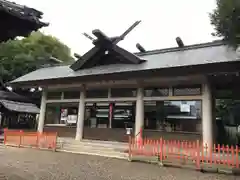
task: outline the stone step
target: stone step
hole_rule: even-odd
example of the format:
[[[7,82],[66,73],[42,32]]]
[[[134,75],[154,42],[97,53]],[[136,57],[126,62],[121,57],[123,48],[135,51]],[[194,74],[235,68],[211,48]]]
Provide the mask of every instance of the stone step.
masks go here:
[[[87,142],[81,142],[77,141],[73,142],[75,141],[71,142],[69,141],[59,142],[58,140],[57,145],[58,146],[73,145],[80,146],[84,146],[99,147],[113,148],[116,149],[116,148],[119,149],[127,149],[128,147],[128,145],[126,144],[121,144],[113,143],[115,144],[107,143],[103,143]]]
[[[58,146],[70,145],[77,146],[82,146],[97,147],[101,147],[110,148],[125,149],[129,147],[127,146],[115,145],[111,144],[113,145],[109,144],[103,144],[87,143],[78,143],[62,142],[58,142],[57,145]]]
[[[125,149],[123,149],[109,148],[97,146],[94,147],[90,146],[84,146],[70,145],[66,145],[58,148],[56,149],[70,149],[76,151],[89,151],[93,150],[95,151],[110,152],[114,152],[123,153],[127,150]]]
[[[58,149],[57,151],[61,152],[65,152],[81,154],[94,155],[106,157],[117,158],[122,159],[126,159],[128,158],[128,154],[120,152],[114,151],[106,151],[95,149],[82,149],[68,148],[64,148],[62,149]]]
[[[126,146],[129,144],[127,143],[120,142],[110,141],[106,141],[90,140],[86,140],[78,141],[73,139],[67,138],[58,138],[57,142],[62,143],[66,143],[77,144],[81,143],[80,144],[84,143],[85,144],[89,144],[104,145],[109,146],[107,145],[111,146],[113,145],[122,146]]]
[[[57,150],[58,149],[69,147],[71,147],[81,149],[96,149],[110,151],[114,150],[115,151],[125,151],[128,149],[126,148],[122,148],[110,147],[98,146],[82,145],[73,145],[67,144],[69,145],[64,144],[66,145],[57,146]]]
[[[110,148],[125,149],[129,147],[127,146],[114,145],[108,144],[102,144],[86,143],[73,143],[67,142],[63,142],[61,143],[57,143],[57,146],[73,145],[76,146],[86,146],[97,147],[101,147]]]
[[[113,145],[106,145],[108,146],[102,145],[100,146],[99,144],[91,143],[75,143],[71,144],[70,142],[66,142],[64,143],[58,143],[58,146],[57,151],[68,152],[84,154],[96,155],[108,157],[114,157],[118,158],[125,159],[127,158],[127,154],[123,152],[126,150],[126,148],[124,147],[117,149],[117,147]]]
[[[110,152],[124,153],[127,151],[125,150],[109,149],[109,148],[93,147],[85,147],[69,146],[64,146],[66,147],[58,148],[56,149],[59,150],[64,149],[62,150],[70,149],[76,151],[87,151],[87,152],[92,150],[95,151]]]
[[[57,151],[64,152],[76,153],[81,154],[96,155],[100,156],[117,158],[122,159],[126,159],[128,158],[128,154],[126,153],[124,153],[128,147],[129,146],[125,143],[114,142],[102,141],[91,141],[87,140],[77,141],[73,139],[63,138],[58,138],[57,143]]]
[[[83,145],[69,144],[65,144],[59,147],[62,148],[66,148],[71,147],[69,148],[84,149],[92,149],[107,150],[111,150],[109,151],[114,150],[115,150],[115,148],[109,147],[97,146]]]
[[[65,149],[66,151],[66,149],[70,150],[79,151],[87,151],[85,152],[94,151],[106,152],[121,153],[125,153],[117,150],[111,149],[99,148],[85,147],[81,147],[81,148],[73,146],[68,146],[60,149]]]

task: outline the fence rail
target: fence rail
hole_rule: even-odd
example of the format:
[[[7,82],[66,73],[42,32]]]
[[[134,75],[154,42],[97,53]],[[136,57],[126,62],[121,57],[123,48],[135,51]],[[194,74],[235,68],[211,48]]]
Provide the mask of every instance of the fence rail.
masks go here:
[[[239,160],[240,151],[238,146],[234,146],[222,145],[219,144],[215,145],[206,145],[208,144],[203,145],[198,141],[185,141],[169,140],[165,140],[161,137],[159,140],[133,138],[129,137],[129,158],[131,161],[133,157],[138,155],[147,157],[152,156],[157,157],[158,161],[161,163],[167,162],[176,163],[180,162],[185,164],[189,164],[193,165],[197,169],[201,169],[202,166],[207,164],[212,166],[215,165],[222,165],[230,167],[239,168],[240,158]]]
[[[57,138],[57,133],[49,132],[45,132],[41,133],[37,132],[25,132],[21,130],[12,130],[4,129],[4,143],[5,145],[21,147],[32,147],[44,149],[51,149],[55,151],[56,150]]]

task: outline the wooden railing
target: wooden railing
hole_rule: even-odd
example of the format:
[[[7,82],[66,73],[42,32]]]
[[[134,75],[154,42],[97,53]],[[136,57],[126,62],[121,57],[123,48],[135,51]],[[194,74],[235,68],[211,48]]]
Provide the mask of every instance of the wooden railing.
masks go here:
[[[151,156],[155,156],[159,162],[163,164],[168,162],[175,163],[186,164],[194,166],[197,169],[201,169],[202,166],[207,164],[211,166],[218,165],[223,165],[225,166],[239,168],[240,159],[239,158],[240,151],[238,146],[234,146],[222,145],[218,144],[216,145],[206,145],[208,144],[203,145],[200,141],[186,141],[168,140],[164,140],[162,137],[158,140],[154,140],[146,138],[133,138],[129,137],[129,160],[131,160],[136,156],[143,156],[147,157]]]
[[[21,130],[12,130],[4,129],[4,143],[5,145],[21,147],[31,147],[45,149],[51,149],[55,151],[56,150],[57,138],[57,133],[49,132],[45,132],[41,133],[37,132],[25,132]]]

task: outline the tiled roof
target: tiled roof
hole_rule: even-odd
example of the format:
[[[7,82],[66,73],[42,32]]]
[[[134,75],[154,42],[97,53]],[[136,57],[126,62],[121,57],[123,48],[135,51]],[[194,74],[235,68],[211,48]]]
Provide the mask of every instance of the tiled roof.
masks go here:
[[[7,109],[11,111],[19,112],[30,113],[37,114],[41,111],[40,110],[35,104],[29,103],[25,103],[13,101],[5,100],[0,100],[0,103]]]
[[[146,62],[139,64],[114,64],[95,67],[87,69],[83,69],[78,71],[74,71],[67,66],[62,66],[45,68],[39,69],[35,71],[18,78],[10,83],[21,83],[29,81],[47,80],[54,79],[74,77],[78,77],[96,75],[110,74],[148,70],[156,70],[166,68],[181,67],[186,66],[201,65],[206,64],[227,62],[240,60],[235,51],[226,45],[222,43],[217,42],[208,43],[202,44],[197,45],[187,46],[183,48],[172,48],[147,52],[143,53],[136,53],[140,58],[146,60]]]
[[[30,21],[37,24],[39,27],[40,28],[44,26],[46,26],[49,24],[40,21],[40,20],[42,17],[43,13],[33,8],[30,8],[26,6],[15,4],[17,3],[7,1],[5,0],[0,0],[0,11],[5,11],[5,12],[17,17],[24,20]]]
[[[23,96],[11,91],[7,88],[5,86],[1,80],[0,83],[0,100],[8,100],[22,102],[30,102],[32,101],[28,98],[24,96]]]
[[[0,90],[0,99],[4,99],[23,102],[28,102],[29,100],[25,97],[20,95],[13,92],[6,91]]]

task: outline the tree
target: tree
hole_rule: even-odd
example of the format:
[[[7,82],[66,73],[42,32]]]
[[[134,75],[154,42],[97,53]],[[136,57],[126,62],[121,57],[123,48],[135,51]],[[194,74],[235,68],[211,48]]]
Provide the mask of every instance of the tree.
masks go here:
[[[56,38],[48,35],[45,35],[40,32],[33,32],[29,37],[21,39],[10,40],[4,43],[0,43],[0,76],[4,82],[10,81],[16,78],[26,74],[39,68],[45,63],[49,63],[49,58],[53,57],[63,61],[63,64],[67,64],[73,62],[74,59],[71,55],[70,49]]]
[[[236,47],[239,43],[240,45],[240,0],[216,0],[217,6],[215,10],[210,15],[211,24],[215,27],[215,33],[212,34],[219,37],[223,37],[230,45]]]

